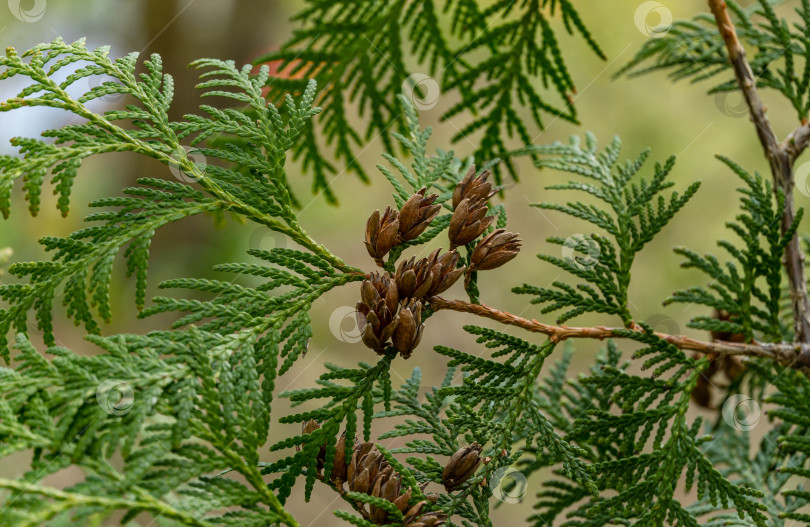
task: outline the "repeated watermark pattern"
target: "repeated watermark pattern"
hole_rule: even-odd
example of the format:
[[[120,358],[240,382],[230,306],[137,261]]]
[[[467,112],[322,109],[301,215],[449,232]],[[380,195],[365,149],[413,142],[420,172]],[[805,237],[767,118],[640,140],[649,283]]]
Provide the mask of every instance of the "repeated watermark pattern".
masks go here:
[[[644,35],[651,38],[658,38],[667,34],[671,28],[673,20],[672,12],[661,3],[656,1],[646,1],[639,5],[634,14],[634,21],[637,28]]]
[[[810,162],[805,162],[795,168],[794,173],[795,188],[798,192],[807,197],[810,197]]]
[[[196,182],[198,178],[194,175],[189,173],[182,168],[183,161],[187,159],[193,163],[201,173],[204,173],[207,167],[207,161],[206,157],[193,148],[184,145],[179,147],[171,154],[168,165],[171,172],[175,178],[183,182],[188,183]]]
[[[47,4],[47,0],[8,0],[8,7],[12,15],[20,21],[28,23],[33,23],[39,21],[45,14]]]
[[[724,92],[717,92],[714,97],[715,103],[720,112],[728,117],[739,118],[748,115],[748,106],[740,91],[734,90],[736,91]]]
[[[493,472],[489,479],[489,486],[494,497],[499,501],[509,504],[516,504],[522,502],[528,492],[528,481],[525,475],[521,472],[511,467],[501,467]]]
[[[342,342],[353,344],[359,342],[362,338],[362,334],[358,317],[363,316],[354,307],[348,306],[340,306],[332,312],[329,321],[329,327],[331,332],[335,338]]]
[[[761,411],[758,403],[749,396],[741,394],[734,394],[727,399],[723,405],[722,412],[724,421],[730,426],[739,431],[748,431],[754,428],[759,421],[761,415]]]
[[[665,333],[672,335],[680,335],[680,328],[678,323],[672,318],[662,314],[654,314],[644,321],[654,332]]]
[[[250,249],[258,249],[268,251],[275,249],[282,249],[287,247],[287,238],[281,234],[263,227],[259,227],[251,233],[248,244]]]
[[[436,106],[441,92],[438,82],[428,75],[421,73],[414,73],[404,80],[402,86],[402,93],[413,105],[418,110],[429,110]]]
[[[122,416],[128,413],[131,409],[134,402],[134,392],[130,385],[125,381],[117,379],[107,379],[98,386],[96,393],[96,399],[100,407],[107,413],[114,416]]]
[[[86,88],[83,93],[86,93],[92,90],[100,87],[107,82],[115,82],[115,78],[104,75],[92,75],[85,78],[86,84]],[[105,104],[111,104],[119,102],[123,98],[125,94],[115,92],[117,93],[109,93],[99,97],[94,98],[92,101],[98,101]]]
[[[601,249],[597,241],[592,237],[582,234],[575,234],[568,237],[564,242],[561,250],[563,259],[571,268],[585,271],[591,269],[596,265],[601,254]]]

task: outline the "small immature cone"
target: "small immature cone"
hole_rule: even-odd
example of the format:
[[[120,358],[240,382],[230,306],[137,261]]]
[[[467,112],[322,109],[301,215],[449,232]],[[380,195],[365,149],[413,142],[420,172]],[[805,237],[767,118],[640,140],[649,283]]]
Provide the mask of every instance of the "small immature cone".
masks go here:
[[[365,243],[369,254],[381,267],[383,264],[382,259],[386,256],[392,247],[397,244],[397,238],[399,234],[399,215],[397,210],[387,207],[381,218],[379,210],[376,210],[369,218],[367,222],[365,237]]]
[[[498,229],[485,237],[478,243],[473,252],[471,258],[471,268],[482,271],[494,269],[503,265],[517,256],[520,249],[520,240],[517,234],[507,232],[503,229]]]
[[[468,171],[462,181],[456,187],[453,196],[453,208],[456,209],[463,199],[467,198],[474,202],[486,201],[497,192],[487,180],[491,174],[489,170],[485,170],[478,176],[475,175],[475,166],[473,165]]]
[[[426,188],[424,187],[406,201],[402,207],[399,214],[399,237],[400,241],[409,241],[415,239],[428,227],[430,223],[439,213],[441,206],[434,203],[438,195],[433,194],[425,197]]]
[[[392,341],[394,346],[401,354],[406,359],[410,357],[411,353],[418,345],[422,337],[424,327],[421,322],[422,303],[412,299],[409,301],[403,301],[399,313],[399,323],[392,337]]]
[[[464,198],[455,209],[449,226],[448,233],[451,244],[451,249],[456,247],[465,245],[473,241],[481,235],[491,224],[495,218],[494,216],[486,216],[488,210],[485,202],[481,201],[471,201],[470,198]]]
[[[447,491],[449,492],[454,490],[473,475],[481,462],[480,455],[482,450],[482,446],[476,442],[459,450],[453,455],[444,470],[442,476],[442,481]]]

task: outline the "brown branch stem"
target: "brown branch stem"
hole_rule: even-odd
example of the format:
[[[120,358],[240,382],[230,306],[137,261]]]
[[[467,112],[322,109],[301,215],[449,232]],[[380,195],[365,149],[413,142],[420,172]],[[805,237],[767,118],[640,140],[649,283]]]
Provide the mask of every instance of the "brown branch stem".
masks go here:
[[[447,300],[440,297],[434,297],[429,300],[433,311],[446,310],[468,313],[549,336],[552,341],[558,342],[572,338],[585,339],[628,338],[626,330],[642,333],[644,329],[637,325],[627,328],[601,326],[583,327],[556,326],[525,318],[481,304],[475,304],[461,300]],[[722,356],[730,355],[769,358],[783,365],[797,369],[810,374],[810,343],[762,343],[758,342],[742,343],[715,341],[707,342],[680,335],[673,335],[655,332],[657,336],[681,349]]]
[[[738,38],[724,0],[708,0],[709,8],[714,16],[720,33],[724,41],[740,89],[747,104],[751,118],[755,125],[758,137],[769,163],[774,184],[774,192],[784,191],[785,207],[780,228],[784,234],[795,221],[795,209],[793,201],[794,174],[793,169],[794,161],[810,142],[810,127],[804,122],[780,144],[766,114],[766,108],[759,96],[756,86],[756,78],[746,58],[745,51]],[[805,343],[810,342],[810,308],[804,270],[804,256],[799,243],[798,235],[794,235],[785,249],[784,264],[788,277],[794,321],[795,341]]]

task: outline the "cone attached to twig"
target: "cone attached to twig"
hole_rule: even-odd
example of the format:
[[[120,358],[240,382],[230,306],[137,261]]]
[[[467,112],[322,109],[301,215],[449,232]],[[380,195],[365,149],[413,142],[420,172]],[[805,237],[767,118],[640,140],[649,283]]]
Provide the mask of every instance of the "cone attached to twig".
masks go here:
[[[449,226],[448,233],[451,244],[451,249],[456,247],[465,245],[473,241],[481,235],[491,224],[495,218],[494,216],[487,216],[488,209],[485,201],[473,201],[469,198],[464,198],[455,209]]]
[[[379,353],[383,353],[386,344],[393,334],[399,322],[397,315],[399,297],[396,284],[390,274],[371,273],[368,279],[363,281],[361,288],[361,300],[357,305],[358,326],[361,332],[363,342],[369,347]]]
[[[473,252],[471,258],[471,268],[475,270],[491,270],[499,267],[516,257],[519,252],[521,241],[517,234],[507,232],[503,229],[497,229],[485,237],[478,243]]]
[[[384,457],[381,452],[375,448],[374,443],[366,442],[355,447],[350,464],[347,470],[347,480],[350,491],[368,494],[372,489],[372,485],[375,479],[382,469],[388,465]]]
[[[387,207],[382,217],[377,209],[369,218],[366,225],[365,242],[369,254],[381,267],[383,264],[383,259],[397,242],[400,227],[398,210]]]
[[[333,467],[330,479],[336,486],[341,486],[343,482],[347,480],[348,472],[348,464],[346,463],[345,456],[347,445],[347,440],[345,431],[344,431],[337,443]],[[352,449],[352,452],[357,443],[356,438],[354,438],[348,447]]]
[[[426,188],[424,187],[406,201],[402,207],[399,214],[399,241],[409,241],[415,239],[425,230],[440,211],[441,206],[434,203],[437,197],[436,194],[425,196]]]
[[[443,471],[442,477],[442,481],[447,491],[449,492],[457,488],[474,474],[481,462],[480,455],[483,447],[475,441],[474,443],[459,450],[453,455]]]
[[[440,255],[440,249],[437,249],[427,257],[416,261],[412,258],[401,263],[394,277],[396,282],[400,298],[414,298],[419,299],[432,297],[443,292],[453,285],[464,272],[464,268],[455,269],[460,257],[457,251],[451,251]]]
[[[454,191],[452,204],[455,210],[464,198],[469,199],[473,202],[485,202],[497,192],[487,180],[491,174],[489,170],[484,170],[480,175],[476,176],[475,166],[472,165],[461,182],[456,187]]]
[[[425,501],[421,501],[407,512],[402,523],[403,527],[437,527],[443,525],[447,518],[446,514],[440,511],[428,512],[421,515],[421,510],[428,503]]]
[[[386,465],[378,474],[373,483],[371,492],[369,494],[374,497],[384,499],[393,503],[394,501],[400,497],[401,482],[401,478],[390,465]],[[373,522],[380,525],[388,523],[388,512],[384,509],[370,505],[369,510],[369,519]]]
[[[421,321],[422,302],[412,299],[409,301],[403,301],[398,314],[399,322],[393,334],[392,339],[393,345],[405,359],[409,358],[412,352],[421,340],[424,327]]]

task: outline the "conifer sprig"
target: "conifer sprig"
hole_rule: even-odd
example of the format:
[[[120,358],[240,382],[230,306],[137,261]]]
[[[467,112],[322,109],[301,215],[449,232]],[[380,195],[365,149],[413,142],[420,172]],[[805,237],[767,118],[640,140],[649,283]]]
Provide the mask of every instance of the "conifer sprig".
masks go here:
[[[575,135],[568,146],[558,143],[527,148],[516,153],[538,156],[537,166],[571,173],[585,179],[547,187],[556,190],[573,190],[583,192],[597,199],[605,207],[577,202],[562,204],[548,202],[535,205],[540,208],[557,211],[586,221],[606,233],[578,234],[565,238],[557,237],[547,238],[550,243],[561,246],[563,258],[542,254],[538,257],[587,282],[575,287],[556,281],[551,288],[526,285],[512,290],[517,293],[537,296],[531,303],[544,304],[543,313],[567,309],[558,318],[558,324],[589,311],[618,315],[626,325],[633,319],[628,306],[628,291],[631,269],[636,255],[672,218],[698,190],[700,182],[692,183],[681,196],[675,191],[667,199],[662,193],[674,185],[667,178],[675,163],[674,155],[663,164],[656,164],[651,179],[634,179],[649,155],[646,150],[636,159],[619,164],[621,141],[617,138],[602,152],[598,152],[595,138],[588,133],[584,147]]]
[[[111,314],[109,291],[114,256],[125,247],[128,273],[136,275],[136,306],[144,307],[149,244],[155,231],[164,225],[200,213],[220,215],[227,211],[286,235],[312,253],[311,259],[329,268],[351,273],[358,272],[311,238],[298,223],[284,173],[285,152],[293,146],[309,119],[320,110],[310,107],[315,95],[315,83],[309,83],[298,102],[289,97],[285,100],[285,118],[262,97],[262,88],[269,75],[266,67],[253,77],[249,66],[238,70],[232,62],[204,59],[193,64],[206,71],[200,86],[204,95],[230,98],[246,106],[248,111],[201,106],[207,117],[190,115],[182,122],[171,122],[166,115],[174,94],[172,76],[163,73],[160,57],[155,55],[144,63],[147,73],[136,74],[137,54],[111,60],[107,46],[89,51],[81,40],[69,45],[58,39],[19,55],[10,47],[0,60],[1,78],[24,77],[32,82],[18,96],[0,104],[0,112],[31,106],[61,107],[86,121],[42,133],[53,141],[14,138],[24,157],[0,156],[0,209],[6,217],[10,212],[11,187],[16,179],[22,179],[31,214],[39,212],[41,189],[50,171],[62,214],[67,214],[71,186],[83,158],[105,152],[130,151],[155,158],[184,176],[186,183],[145,177],[138,181],[140,186],[124,190],[126,197],[100,199],[90,206],[116,209],[89,215],[86,221],[103,222],[63,238],[44,237],[42,244],[55,254],[50,262],[15,263],[8,272],[30,282],[0,286],[0,296],[11,305],[0,312],[0,354],[9,359],[5,339],[11,327],[27,332],[26,312],[33,308],[47,345],[53,345],[51,311],[57,288],[64,285],[63,303],[73,321],[84,325],[88,333],[99,333],[98,319],[109,321]],[[129,96],[137,103],[96,115],[85,103],[112,93]],[[66,90],[83,78],[103,75],[112,78],[73,100]],[[59,83],[53,78],[70,66],[73,70]],[[194,153],[213,159],[211,163],[194,162]],[[204,145],[205,140],[217,138],[216,146]],[[192,147],[180,144],[189,137]],[[195,182],[201,190],[187,183]]]
[[[713,255],[701,256],[686,248],[677,248],[675,252],[687,258],[682,267],[700,269],[712,280],[709,286],[675,292],[666,302],[673,302],[705,305],[730,314],[729,320],[720,320],[714,317],[698,316],[689,323],[691,327],[717,332],[743,334],[747,341],[754,340],[777,342],[789,339],[790,330],[781,323],[783,290],[781,262],[786,247],[795,234],[803,214],[803,209],[798,210],[794,224],[783,234],[780,229],[784,210],[784,192],[778,191],[774,194],[771,184],[756,173],[752,175],[731,160],[719,157],[747,186],[739,189],[741,213],[735,222],[728,222],[727,227],[740,237],[745,245],[741,248],[721,239],[718,243],[734,260],[722,263]]]
[[[365,0],[359,2],[308,0],[294,19],[301,25],[281,48],[256,60],[257,64],[273,63],[277,72],[268,83],[270,100],[278,102],[286,93],[300,93],[310,78],[326,88],[317,103],[325,108],[317,127],[306,128],[304,140],[294,150],[314,175],[313,190],[322,191],[331,202],[336,200],[328,185],[330,176],[339,171],[320,145],[322,136],[332,147],[336,159],[367,182],[368,176],[356,159],[357,149],[379,136],[387,151],[393,151],[393,132],[408,132],[400,117],[405,108],[397,93],[410,93],[412,102],[431,108],[437,97],[457,91],[462,100],[444,113],[444,120],[468,113],[472,120],[455,135],[454,142],[478,131],[483,135],[473,156],[482,163],[501,158],[513,177],[517,175],[508,156],[507,136],[525,145],[533,143],[534,128],[544,128],[544,114],[574,122],[577,118],[572,99],[575,87],[553,25],[557,18],[569,34],[579,34],[598,57],[606,58],[570,0],[543,0],[499,1],[487,6],[469,0],[421,0],[413,2]],[[359,131],[349,122],[350,109],[355,105],[366,120],[366,131]],[[498,182],[502,177],[500,167],[494,167]],[[522,116],[519,108],[525,108],[531,119]],[[414,60],[419,66],[416,72],[410,65]],[[481,89],[470,89],[475,84],[481,84]]]

